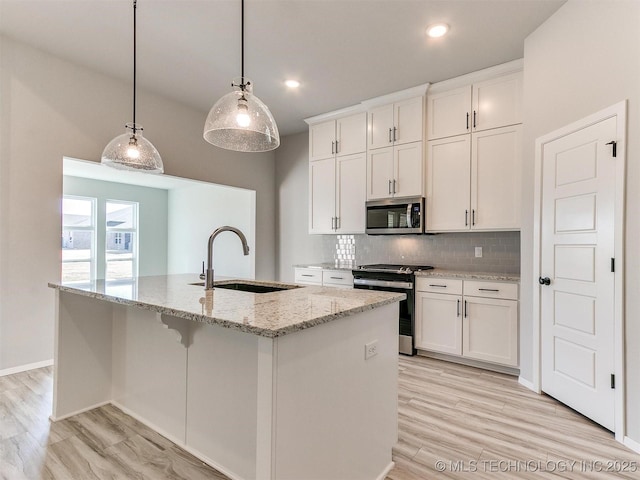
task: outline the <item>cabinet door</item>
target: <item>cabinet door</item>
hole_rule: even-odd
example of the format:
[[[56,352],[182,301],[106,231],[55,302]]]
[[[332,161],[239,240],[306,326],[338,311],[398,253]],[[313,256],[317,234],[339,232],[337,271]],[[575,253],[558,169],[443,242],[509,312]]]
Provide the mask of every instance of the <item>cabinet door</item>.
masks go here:
[[[426,203],[426,231],[453,231],[468,230],[471,221],[470,202],[470,167],[471,143],[470,134],[427,142]]]
[[[394,108],[392,104],[371,109],[368,113],[368,148],[375,149],[393,145]]]
[[[333,120],[310,126],[309,132],[309,160],[311,161],[328,158],[333,156],[335,151],[336,122]]]
[[[309,233],[313,234],[318,233],[333,233],[333,224],[332,220],[335,216],[335,160],[333,157],[328,159],[314,161],[309,163]]]
[[[394,147],[394,182],[392,186],[392,191],[395,197],[423,196],[424,186],[423,154],[422,141],[409,144],[401,145]]]
[[[336,149],[337,155],[349,155],[366,151],[366,130],[367,124],[366,117],[366,113],[363,112],[336,120],[336,139],[338,143]]]
[[[464,297],[463,336],[463,356],[470,358],[512,366],[518,366],[518,302],[511,300],[503,300],[469,297]]]
[[[522,71],[512,74],[473,84],[473,110],[475,117],[472,122],[474,126],[473,131],[479,131],[522,123]]]
[[[367,157],[367,199],[375,199],[388,198],[392,196],[392,184],[394,169],[394,156],[393,147],[389,147],[382,149],[378,149],[369,151]]]
[[[456,355],[462,355],[462,296],[439,294],[416,292],[416,329],[415,348]]]
[[[472,134],[472,160],[471,185],[472,229],[479,230],[516,230],[520,228],[521,203],[521,186],[522,126],[517,125],[488,131]]]
[[[393,136],[395,145],[423,141],[423,106],[424,100],[422,96],[399,102],[394,104],[394,129]]]
[[[471,103],[472,87],[469,85],[460,88],[436,94],[427,95],[427,137],[429,140],[453,136],[471,132]]]
[[[356,234],[365,232],[365,219],[366,213],[365,209],[366,193],[366,157],[365,153],[360,153],[354,155],[338,157],[336,161],[336,203],[335,214],[337,218],[337,233],[349,233]]]

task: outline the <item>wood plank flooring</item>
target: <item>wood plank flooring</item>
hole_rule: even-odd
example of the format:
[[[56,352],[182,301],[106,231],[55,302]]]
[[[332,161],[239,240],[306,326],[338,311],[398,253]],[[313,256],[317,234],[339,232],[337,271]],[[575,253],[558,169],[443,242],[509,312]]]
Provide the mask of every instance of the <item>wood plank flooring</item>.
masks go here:
[[[426,358],[400,356],[399,395],[399,441],[394,450],[395,467],[386,480],[424,480],[434,478],[482,479],[487,478],[619,478],[640,479],[640,457],[614,441],[612,434],[547,396],[538,396],[518,384],[514,377]],[[56,423],[49,422],[52,398],[52,368],[44,368],[0,378],[0,480],[92,480],[97,479],[176,480],[222,479],[226,477],[114,407],[105,406]],[[627,471],[602,472],[607,467]]]

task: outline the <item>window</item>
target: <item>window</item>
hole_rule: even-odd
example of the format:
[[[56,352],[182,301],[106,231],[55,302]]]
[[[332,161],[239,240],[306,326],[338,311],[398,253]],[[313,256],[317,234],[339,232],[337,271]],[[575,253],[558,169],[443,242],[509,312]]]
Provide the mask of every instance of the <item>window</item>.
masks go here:
[[[138,206],[135,202],[114,201],[108,200],[106,204],[106,220],[105,224],[106,232],[105,255],[105,277],[106,281],[129,279],[137,275],[138,264],[137,253]]]
[[[96,199],[92,198],[72,196],[64,196],[62,208],[63,217],[62,240],[62,283],[91,283],[96,277],[96,258],[95,254],[96,248]]]

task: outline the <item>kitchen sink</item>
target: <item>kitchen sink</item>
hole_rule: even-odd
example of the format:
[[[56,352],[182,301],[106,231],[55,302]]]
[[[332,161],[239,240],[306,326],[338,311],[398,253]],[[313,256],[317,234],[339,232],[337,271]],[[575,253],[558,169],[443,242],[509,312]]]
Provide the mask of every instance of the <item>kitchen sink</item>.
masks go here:
[[[214,289],[220,288],[255,293],[269,293],[293,289],[299,287],[294,285],[278,286],[262,284],[246,283],[225,283],[221,284],[214,284]],[[190,283],[190,285],[199,286],[204,286],[204,282],[198,282],[194,283]]]

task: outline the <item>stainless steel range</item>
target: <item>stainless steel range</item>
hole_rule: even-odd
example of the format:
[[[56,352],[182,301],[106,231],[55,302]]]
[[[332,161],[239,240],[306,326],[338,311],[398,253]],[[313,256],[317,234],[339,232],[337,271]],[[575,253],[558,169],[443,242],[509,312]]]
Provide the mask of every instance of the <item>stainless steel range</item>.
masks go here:
[[[399,352],[408,355],[415,355],[414,342],[415,320],[414,316],[415,300],[415,272],[433,269],[433,266],[415,265],[375,264],[360,266],[352,271],[354,279],[354,288],[405,293],[408,298],[400,303],[399,316]]]

